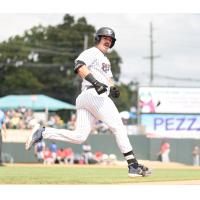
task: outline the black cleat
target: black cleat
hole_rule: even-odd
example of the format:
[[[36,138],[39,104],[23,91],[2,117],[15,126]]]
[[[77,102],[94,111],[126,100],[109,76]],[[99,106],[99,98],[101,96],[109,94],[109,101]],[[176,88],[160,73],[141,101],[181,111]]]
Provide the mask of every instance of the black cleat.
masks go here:
[[[143,165],[139,164],[138,165],[134,164],[132,164],[127,167],[129,167],[128,176],[131,177],[140,177],[148,176],[152,173],[151,172],[148,168]]]
[[[30,150],[33,145],[39,142],[43,139],[42,133],[45,129],[45,127],[42,127],[41,129],[40,124],[36,124],[28,137],[26,141],[25,148],[26,150]]]
[[[142,170],[142,176],[147,176],[151,175],[152,172],[151,171],[149,168],[141,164],[138,164],[138,168],[139,166]]]

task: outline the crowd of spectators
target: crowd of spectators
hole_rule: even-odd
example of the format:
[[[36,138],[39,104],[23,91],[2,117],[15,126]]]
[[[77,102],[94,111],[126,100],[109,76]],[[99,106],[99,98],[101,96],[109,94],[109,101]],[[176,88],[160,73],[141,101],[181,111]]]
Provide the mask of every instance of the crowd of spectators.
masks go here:
[[[30,129],[32,122],[37,119],[35,119],[33,111],[31,109],[27,109],[23,107],[20,108],[15,110],[13,109],[5,111],[6,117],[6,127],[9,129]]]
[[[58,148],[56,142],[52,142],[48,147],[45,143],[43,139],[42,141],[36,144],[34,149],[34,153],[39,163],[48,164],[48,165],[53,164],[62,164],[66,165],[73,164],[114,164],[115,161],[117,161],[116,157],[113,153],[109,155],[99,151],[94,152],[93,154],[91,147],[88,143],[83,144],[82,147],[82,152],[80,153],[75,153],[71,147],[65,147],[67,148],[60,147]]]
[[[33,110],[25,108],[26,107],[21,107],[17,109],[12,109],[5,111],[6,119],[6,127],[9,129],[31,129],[35,123],[45,124],[45,125],[56,128],[61,127],[63,127],[65,123],[64,122],[58,114],[54,113],[50,113],[47,121],[44,119],[39,118]]]
[[[52,142],[48,147],[45,143],[43,139],[42,141],[41,141],[35,145],[34,152],[34,153],[37,158],[38,162],[46,164],[73,164],[74,162],[74,153],[72,149],[70,147],[66,148],[58,148],[56,143],[54,142]]]
[[[47,120],[47,125],[54,128],[59,128],[64,126],[65,124],[65,123],[58,114],[51,114],[49,117],[48,122]]]

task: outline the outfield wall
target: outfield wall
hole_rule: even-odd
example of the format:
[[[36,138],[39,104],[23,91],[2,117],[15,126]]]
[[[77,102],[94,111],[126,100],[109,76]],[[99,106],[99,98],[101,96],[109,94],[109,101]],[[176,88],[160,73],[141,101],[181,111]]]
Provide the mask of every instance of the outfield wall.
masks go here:
[[[142,135],[131,135],[129,137],[134,149],[136,153],[137,158],[143,160],[157,160],[157,153],[159,152],[160,146],[162,139],[158,138],[147,138]],[[192,150],[195,144],[200,147],[200,140],[194,139],[167,139],[171,146],[170,159],[174,162],[178,162],[191,165],[192,163]],[[118,148],[113,135],[107,134],[101,134],[99,135],[90,135],[87,142],[91,144],[93,152],[97,151],[101,151],[108,154],[116,154],[119,160],[122,160],[123,158]],[[24,146],[24,142],[19,140],[17,142],[7,141],[3,143],[3,152],[10,154],[14,158],[14,162],[19,163],[32,163],[37,162],[32,148],[29,152],[25,151]],[[59,147],[72,147],[75,153],[81,153],[82,149],[81,150],[81,145],[65,143],[63,142],[56,142]],[[49,145],[52,141],[46,140],[46,145]]]

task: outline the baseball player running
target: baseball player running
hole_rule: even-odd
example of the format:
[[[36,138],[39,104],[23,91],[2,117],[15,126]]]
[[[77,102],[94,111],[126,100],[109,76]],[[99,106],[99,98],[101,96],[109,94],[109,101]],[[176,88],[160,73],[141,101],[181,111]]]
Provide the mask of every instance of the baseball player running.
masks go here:
[[[111,94],[112,97],[117,98],[120,96],[120,91],[114,84],[110,62],[106,56],[107,51],[114,46],[116,40],[114,31],[108,27],[102,27],[95,33],[95,46],[82,52],[75,61],[74,70],[83,80],[82,85],[82,91],[76,100],[77,118],[76,129],[72,131],[64,129],[58,129],[47,127],[42,127],[38,124],[34,127],[27,139],[25,146],[25,150],[30,150],[32,146],[42,139],[47,139],[58,140],[78,144],[82,144],[88,137],[92,128],[95,119],[103,121],[110,129],[114,135],[118,146],[128,163],[128,175],[131,177],[142,176],[146,176],[150,174],[150,170],[146,167],[138,163],[127,135],[126,129],[122,121],[116,106],[108,95]]]

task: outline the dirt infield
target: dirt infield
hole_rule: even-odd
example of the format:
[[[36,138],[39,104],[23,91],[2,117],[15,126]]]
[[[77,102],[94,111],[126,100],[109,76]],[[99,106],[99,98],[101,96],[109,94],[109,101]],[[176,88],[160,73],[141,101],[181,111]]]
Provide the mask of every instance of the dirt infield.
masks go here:
[[[168,163],[162,163],[158,161],[141,161],[144,165],[148,166],[152,169],[189,169],[200,170],[200,166],[192,166],[179,163],[172,162]],[[190,180],[188,181],[170,181],[160,182],[142,183],[138,183],[140,184],[147,185],[151,184],[149,185],[200,185],[200,180]]]
[[[178,168],[183,169],[200,169],[200,166],[197,166],[187,165],[180,163],[173,162],[167,163],[163,163],[158,161],[154,161],[140,160],[142,161],[138,161],[145,165],[153,169],[180,169]]]
[[[172,181],[158,182],[150,182],[146,183],[148,182],[144,183],[146,182],[142,183],[136,183],[134,184],[141,185],[200,185],[200,180],[192,180],[188,181]]]

